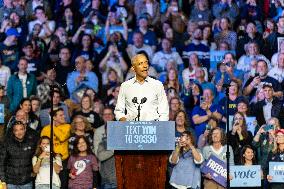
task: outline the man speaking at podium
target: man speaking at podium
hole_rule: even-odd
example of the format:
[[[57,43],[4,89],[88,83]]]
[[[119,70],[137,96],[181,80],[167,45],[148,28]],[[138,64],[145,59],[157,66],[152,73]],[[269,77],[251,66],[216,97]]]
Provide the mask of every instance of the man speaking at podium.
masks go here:
[[[115,108],[115,112],[116,120],[123,121],[169,121],[169,107],[165,91],[162,83],[161,82],[150,77],[148,75],[149,66],[147,58],[144,54],[138,54],[133,57],[131,61],[132,65],[131,69],[135,70],[135,77],[125,82],[121,85],[118,97],[117,104]]]

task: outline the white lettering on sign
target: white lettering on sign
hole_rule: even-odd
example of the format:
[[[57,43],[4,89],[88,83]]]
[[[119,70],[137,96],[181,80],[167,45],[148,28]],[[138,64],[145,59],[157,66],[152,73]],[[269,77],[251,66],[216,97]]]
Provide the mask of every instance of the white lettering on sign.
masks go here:
[[[142,126],[142,130],[144,135],[146,134],[155,135],[156,133],[156,126]]]
[[[274,171],[284,171],[284,166],[282,165],[275,165],[273,168]]]
[[[132,135],[135,134],[139,135],[140,134],[140,130],[141,126],[126,126],[127,131],[127,135],[128,134]]]
[[[227,176],[227,170],[225,169],[220,165],[213,160],[211,159],[207,162],[207,166],[211,169],[214,170],[214,171],[222,176],[222,177],[226,178]]]

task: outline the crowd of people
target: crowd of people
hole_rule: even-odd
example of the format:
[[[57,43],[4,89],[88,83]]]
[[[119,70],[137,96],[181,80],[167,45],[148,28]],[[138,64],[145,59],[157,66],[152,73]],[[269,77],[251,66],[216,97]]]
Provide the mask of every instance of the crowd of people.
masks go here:
[[[284,1],[278,0],[154,0],[2,0],[0,4],[0,136],[1,143],[0,158],[0,179],[8,189],[40,189],[49,188],[50,150],[50,131],[52,122],[54,127],[53,180],[53,188],[88,189],[93,188],[108,189],[117,188],[114,152],[107,149],[106,122],[115,120],[114,110],[117,102],[121,83],[136,76],[131,63],[132,56],[143,53],[149,61],[148,74],[163,83],[169,105],[169,120],[176,122],[176,148],[169,156],[167,187],[180,189],[189,188],[219,189],[223,187],[212,179],[212,175],[200,173],[200,165],[213,155],[226,163],[226,145],[230,150],[230,165],[261,165],[262,173],[262,188],[283,189],[284,183],[272,183],[268,165],[269,161],[284,162],[284,109],[283,104],[284,74]],[[216,52],[222,54],[222,60],[213,66],[212,59]],[[229,140],[225,137],[226,125],[230,125]]]

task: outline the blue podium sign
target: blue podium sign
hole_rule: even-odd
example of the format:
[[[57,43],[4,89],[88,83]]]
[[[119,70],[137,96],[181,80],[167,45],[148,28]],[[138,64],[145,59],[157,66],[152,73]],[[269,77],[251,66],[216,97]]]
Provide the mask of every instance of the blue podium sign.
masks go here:
[[[254,187],[261,186],[261,166],[259,165],[252,165],[250,166],[230,166],[230,173],[233,178],[230,182],[230,186],[233,187]]]
[[[172,121],[130,121],[126,122],[112,121],[107,123],[107,149],[110,150],[175,150],[175,123]]]
[[[283,183],[284,183],[284,162],[269,162],[269,175],[272,176],[272,181],[270,182]]]

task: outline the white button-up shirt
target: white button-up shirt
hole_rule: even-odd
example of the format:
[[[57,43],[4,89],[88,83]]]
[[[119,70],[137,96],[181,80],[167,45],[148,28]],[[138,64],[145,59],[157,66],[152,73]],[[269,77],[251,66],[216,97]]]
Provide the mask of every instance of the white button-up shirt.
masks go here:
[[[137,102],[140,103],[142,98],[147,98],[146,102],[141,105],[140,117],[140,121],[169,121],[169,107],[167,97],[162,83],[159,81],[149,77],[146,78],[143,84],[141,84],[137,81],[135,77],[127,81],[126,81],[121,85],[118,97],[117,104],[114,111],[116,119],[118,120],[123,117],[126,117],[127,121],[132,121],[137,120],[138,110],[138,104],[133,102],[133,98],[137,97]]]
[[[263,106],[263,110],[264,116],[266,123],[271,117],[271,112],[272,108],[273,104],[272,106],[272,101],[268,102],[270,101],[266,100],[265,99],[266,105]]]

